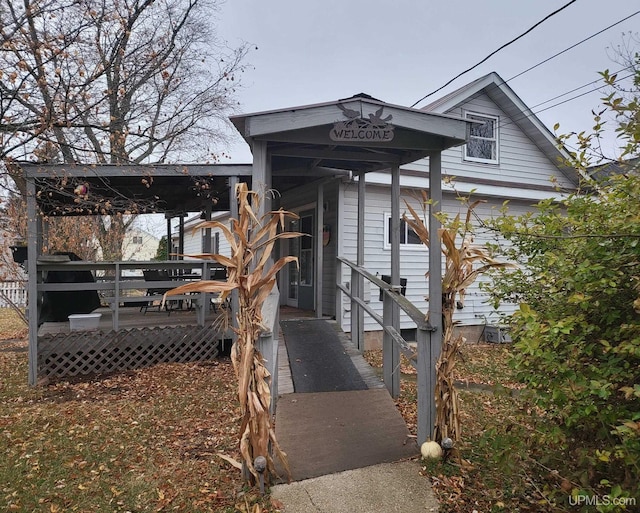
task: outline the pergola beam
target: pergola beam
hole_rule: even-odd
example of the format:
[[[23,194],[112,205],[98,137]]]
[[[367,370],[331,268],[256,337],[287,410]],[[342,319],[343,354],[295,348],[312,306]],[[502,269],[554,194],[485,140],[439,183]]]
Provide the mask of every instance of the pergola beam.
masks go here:
[[[163,164],[145,165],[141,164],[121,165],[106,164],[102,165],[88,165],[76,164],[46,165],[46,174],[42,173],[43,165],[31,163],[20,163],[20,167],[24,170],[26,177],[38,178],[65,177],[115,177],[122,176],[137,177],[160,176],[207,176],[214,177],[251,176],[252,165],[246,164],[229,164],[225,165],[209,164]]]

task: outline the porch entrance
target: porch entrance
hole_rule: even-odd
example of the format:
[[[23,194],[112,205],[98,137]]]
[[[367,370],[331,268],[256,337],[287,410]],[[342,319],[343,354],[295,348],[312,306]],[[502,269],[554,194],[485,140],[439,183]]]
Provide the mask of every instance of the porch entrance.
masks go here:
[[[314,236],[316,216],[315,209],[310,209],[299,212],[300,219],[290,221],[289,230],[304,233],[304,237],[290,239],[290,250],[289,254],[298,258],[299,265],[289,264],[288,273],[288,287],[287,304],[302,310],[315,310],[315,273],[316,261]]]

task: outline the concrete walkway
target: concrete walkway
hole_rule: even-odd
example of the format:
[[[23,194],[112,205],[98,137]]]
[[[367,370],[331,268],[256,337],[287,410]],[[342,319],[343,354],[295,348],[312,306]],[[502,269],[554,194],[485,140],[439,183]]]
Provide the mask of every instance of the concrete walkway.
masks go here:
[[[394,463],[387,463],[333,474],[284,485],[277,485],[271,488],[271,497],[283,504],[283,513],[421,513],[438,511],[438,504],[434,496],[427,478],[419,475],[420,465],[414,460]]]

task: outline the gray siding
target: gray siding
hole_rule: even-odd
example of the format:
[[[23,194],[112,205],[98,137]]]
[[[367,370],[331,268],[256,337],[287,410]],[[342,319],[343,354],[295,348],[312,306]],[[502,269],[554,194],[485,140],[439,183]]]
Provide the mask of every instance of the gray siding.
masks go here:
[[[380,275],[390,274],[390,249],[384,245],[385,229],[385,214],[391,213],[390,188],[377,185],[367,185],[365,224],[365,266],[369,272]],[[428,249],[422,245],[410,246],[402,246],[400,257],[400,276],[407,279],[406,297],[423,311],[427,311],[428,304],[426,299],[428,284],[426,276],[428,269]],[[464,308],[456,312],[455,319],[463,325],[471,325],[484,324],[488,321],[494,322],[499,319],[499,315],[487,301],[487,297],[477,282],[467,290]],[[356,261],[357,219],[357,184],[345,184],[343,222],[341,222],[343,255],[352,261]],[[494,198],[483,198],[487,200],[475,210],[482,219],[496,214],[503,201]],[[445,195],[442,209],[452,217],[459,213],[463,217],[467,211],[453,195]],[[483,228],[475,221],[475,243],[497,242],[495,234]],[[415,200],[417,191],[403,188],[401,198],[401,212],[407,210],[403,201],[407,200],[415,209],[417,205]],[[378,298],[378,290],[374,286],[366,298],[378,314],[382,315],[382,303]],[[350,306],[345,295],[342,304],[342,327],[348,331],[350,327]],[[529,202],[511,202],[511,212],[514,214],[527,212],[531,208]],[[365,331],[375,331],[380,329],[377,323],[365,313]],[[402,321],[402,328],[414,327],[413,323],[403,314]],[[503,314],[512,313],[514,305],[503,305],[500,310]],[[349,282],[348,272],[341,281]]]
[[[516,187],[520,184],[531,186],[547,187],[552,185],[552,177],[557,180],[557,184],[563,187],[572,187],[571,183],[546,156],[493,101],[484,94],[480,94],[447,113],[456,116],[463,117],[465,111],[491,115],[499,117],[499,164],[488,164],[471,162],[463,160],[463,146],[443,151],[442,160],[443,174],[451,177],[480,178],[500,181]],[[428,171],[428,160],[425,159],[405,167]]]

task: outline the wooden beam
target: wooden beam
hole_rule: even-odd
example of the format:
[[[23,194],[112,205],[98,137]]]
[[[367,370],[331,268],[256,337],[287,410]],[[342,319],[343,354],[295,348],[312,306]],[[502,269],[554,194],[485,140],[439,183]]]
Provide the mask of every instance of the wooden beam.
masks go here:
[[[252,176],[252,181],[251,188],[260,193],[261,197],[260,205],[256,212],[259,219],[267,212],[271,210],[271,204],[270,197],[268,193],[272,188],[271,166],[270,157],[268,150],[268,144],[264,141],[253,141],[252,148],[253,155]]]
[[[27,253],[28,291],[28,316],[29,330],[28,353],[28,381],[29,385],[36,385],[37,379],[38,344],[37,345],[38,327],[39,306],[37,285],[38,281],[37,270],[37,256],[39,249],[39,227],[36,201],[36,190],[34,180],[27,177],[26,181],[27,195]]]
[[[322,303],[323,295],[323,274],[324,256],[323,235],[324,213],[324,182],[320,182],[317,187],[316,209],[317,213],[316,218],[315,250],[316,254],[315,284],[315,308],[316,318],[322,318],[323,314],[323,307]]]
[[[239,215],[239,211],[237,198],[235,190],[237,185],[239,183],[239,177],[235,176],[229,177],[229,193],[230,215],[231,219],[238,219]],[[233,290],[231,293],[231,324],[233,328],[237,329],[238,325],[239,295],[237,290]],[[232,339],[235,344],[237,337],[236,330],[231,330],[232,334]]]
[[[361,172],[358,176],[357,230],[357,247],[356,264],[361,267],[364,267],[365,214],[366,186],[365,173]],[[352,300],[351,305],[351,335],[352,341],[360,351],[364,350],[364,311],[356,301]],[[352,269],[351,276],[351,282],[352,292],[355,297],[363,301],[364,291],[364,278],[354,269]]]
[[[432,436],[436,417],[435,404],[435,390],[436,382],[435,367],[441,351],[442,343],[442,264],[441,239],[438,231],[441,226],[438,215],[442,208],[441,153],[437,152],[430,155],[429,160],[430,171],[429,184],[431,202],[429,212],[430,249],[429,254],[429,296],[428,319],[433,331],[418,343],[418,359],[417,363],[418,383],[418,444],[422,443]]]
[[[391,168],[392,177],[391,200],[391,258],[390,267],[391,286],[400,291],[400,173],[398,165]],[[400,393],[400,356],[399,347],[394,342],[390,332],[385,331],[383,335],[383,373],[386,386],[392,397],[397,398]],[[400,332],[400,311],[398,305],[386,296],[383,307],[385,311],[384,319],[386,325],[391,325],[396,331]]]
[[[313,159],[321,159],[338,160],[362,162],[375,162],[393,164],[398,164],[401,160],[399,155],[387,152],[350,151],[340,150],[333,150],[328,147],[309,148],[289,147],[281,147],[273,150],[272,153],[275,156],[298,157]]]
[[[40,179],[52,177],[88,177],[151,176],[251,176],[252,168],[250,164],[222,164],[218,165],[196,164],[160,164],[151,166],[142,164],[122,165],[113,165],[109,164],[95,165],[66,164],[62,165],[45,165],[21,163],[20,167],[24,170],[25,176]]]

